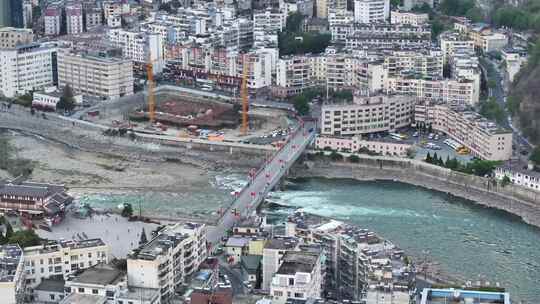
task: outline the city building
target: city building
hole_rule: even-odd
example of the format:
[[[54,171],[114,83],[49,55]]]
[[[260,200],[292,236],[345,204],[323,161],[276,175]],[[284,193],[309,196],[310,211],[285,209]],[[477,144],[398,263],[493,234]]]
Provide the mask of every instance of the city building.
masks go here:
[[[372,153],[386,156],[387,155],[402,157],[407,157],[407,153],[412,147],[411,143],[400,141],[402,140],[388,139],[370,140],[361,138],[361,136],[345,137],[319,136],[315,142],[315,148],[319,150],[328,150],[355,153],[361,152],[366,153]]]
[[[15,304],[22,303],[25,295],[25,275],[23,265],[24,255],[19,245],[15,244],[5,245],[0,246],[0,263],[3,267],[0,267],[0,302],[4,304]]]
[[[32,90],[38,90],[55,85],[54,72],[56,68],[56,57],[57,49],[55,44],[47,44],[31,43],[33,44],[19,45],[13,48],[0,49],[0,92],[7,97],[14,97],[19,95],[23,95]]]
[[[460,106],[453,106],[426,102],[415,105],[414,117],[417,125],[431,125],[434,130],[442,132],[448,135],[451,139],[468,148],[473,156],[486,160],[501,161],[508,160],[512,155],[512,132],[500,127],[495,123],[487,120],[475,112],[469,111],[466,107]]]
[[[52,110],[56,110],[56,106],[62,96],[62,92],[55,87],[51,87],[46,89],[42,91],[34,91],[33,93],[32,106],[38,109],[46,110],[47,109]],[[82,95],[75,95],[74,98],[75,104],[82,105]]]
[[[514,80],[516,75],[527,62],[527,52],[525,49],[513,48],[504,48],[501,53],[503,59],[505,63],[504,75],[506,80],[511,84]]]
[[[79,50],[63,49],[58,52],[58,78],[59,88],[68,85],[78,94],[100,97],[104,99],[113,99],[133,94],[133,66],[131,60],[119,58],[118,54],[109,51],[99,52],[91,50]]]
[[[495,176],[499,181],[503,180],[505,176],[514,184],[537,191],[540,191],[540,173],[534,170],[534,169],[531,165],[522,162],[518,160],[510,160],[495,168]]]
[[[474,41],[461,34],[457,32],[446,32],[441,34],[439,38],[440,43],[440,47],[443,53],[443,60],[445,64],[448,63],[449,59],[454,56],[455,53],[474,53],[475,47]]]
[[[411,95],[424,100],[447,103],[447,104],[466,105],[474,106],[479,102],[480,90],[477,82],[465,79],[462,80],[448,79],[433,80],[401,77],[388,78],[386,84],[386,89],[388,93]]]
[[[371,23],[373,24],[349,23],[342,24],[334,24],[330,23],[330,31],[332,35],[332,42],[340,44],[344,44],[347,49],[355,50],[360,49],[370,50],[383,49],[429,49],[431,45],[431,31],[429,25],[424,25],[414,26],[407,24]]]
[[[65,6],[66,26],[66,33],[71,35],[81,33],[84,31],[83,24],[83,16],[82,5],[79,3],[70,3]]]
[[[309,251],[305,252],[301,251],[287,251],[283,256],[279,267],[272,279],[270,290],[270,294],[272,297],[272,303],[285,304],[288,299],[297,300],[317,299],[322,297],[323,274],[322,276],[321,265],[322,251],[317,252]]]
[[[23,0],[0,0],[0,27],[14,27],[21,28],[25,27],[24,19],[24,15]]]
[[[133,61],[135,70],[139,74],[146,74],[146,67],[148,63],[152,63],[153,73],[157,74],[162,72],[164,65],[164,42],[161,36],[157,34],[148,33],[144,33],[136,31],[130,31],[122,29],[109,29],[107,36],[110,42],[115,46],[122,49],[122,54],[124,58],[128,58]]]
[[[415,98],[410,96],[398,95],[386,95],[362,96],[355,94],[351,103],[331,104],[324,104],[321,109],[321,134],[333,136],[351,136],[379,132],[392,131],[404,127],[409,126],[413,121]]]
[[[0,28],[0,49],[9,48],[14,48],[22,44],[30,44],[34,39],[34,35],[31,29],[26,29],[10,27]]]
[[[407,24],[411,25],[416,26],[423,24],[428,23],[429,19],[429,15],[426,13],[417,13],[404,11],[394,10],[390,12],[390,23],[395,24]]]
[[[161,231],[149,242],[136,249],[127,258],[128,286],[147,288],[155,288],[160,290],[160,296],[162,301],[168,301],[173,295],[177,287],[186,283],[189,277],[197,270],[199,266],[207,258],[206,230],[206,226],[202,224],[189,223],[183,224],[178,224],[167,227]]]
[[[310,56],[285,56],[278,59],[276,70],[276,85],[284,91],[279,95],[286,96],[296,95],[300,93],[304,90],[314,85],[314,79],[312,69],[314,59]]]
[[[24,248],[24,269],[27,289],[30,291],[41,283],[43,279],[48,279],[52,277],[62,277],[65,281],[73,274],[79,271],[102,263],[107,264],[111,259],[110,246],[105,244],[101,239],[85,239],[87,240],[50,241],[46,244]]]
[[[443,72],[444,68],[442,51],[438,50],[431,49],[427,50],[418,51],[404,50],[394,50],[383,53],[384,67],[388,77],[410,77],[435,80],[436,79],[443,79]]]
[[[270,290],[274,275],[278,270],[281,264],[281,262],[286,251],[293,251],[297,249],[298,244],[298,240],[295,238],[275,238],[268,240],[263,250],[262,271],[262,282],[261,289],[269,291]]]
[[[387,21],[389,17],[390,13],[390,0],[354,0],[354,21],[360,23],[372,24],[373,23],[383,23]]]
[[[27,213],[33,215],[40,215],[44,214],[50,216],[55,216],[62,213],[67,206],[71,203],[73,198],[66,193],[66,188],[62,185],[47,184],[43,183],[27,182],[20,178],[5,182],[0,182],[0,209],[5,211],[14,210],[18,212]]]
[[[65,282],[62,277],[62,279],[56,278],[51,279],[42,279],[40,284],[34,288],[32,295],[36,303],[57,303],[64,299],[65,295],[64,290]]]
[[[86,31],[87,30],[91,30],[102,25],[103,22],[102,17],[102,11],[100,8],[96,7],[91,7],[86,9],[85,10]]]
[[[463,290],[451,288],[447,289],[424,288],[421,293],[420,304],[432,304],[449,302],[448,303],[464,304],[468,303],[483,304],[497,303],[506,304],[510,304],[511,302],[509,293],[505,292],[475,291],[477,290]]]
[[[45,9],[44,14],[44,19],[45,35],[54,36],[60,35],[60,33],[62,22],[62,11],[60,7],[51,5]]]

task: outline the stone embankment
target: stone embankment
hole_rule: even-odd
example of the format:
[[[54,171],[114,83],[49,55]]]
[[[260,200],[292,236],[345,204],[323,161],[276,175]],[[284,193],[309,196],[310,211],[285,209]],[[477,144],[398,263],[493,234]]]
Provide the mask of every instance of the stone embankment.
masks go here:
[[[359,163],[352,163],[345,161],[334,162],[327,160],[307,161],[301,165],[297,165],[291,172],[291,177],[314,177],[337,178],[349,178],[363,181],[384,180],[397,181],[447,193],[470,200],[482,206],[503,210],[520,217],[527,223],[535,226],[540,227],[540,193],[510,184],[503,187],[499,184],[495,183],[493,179],[469,175],[425,163],[417,160],[380,157],[360,156]]]

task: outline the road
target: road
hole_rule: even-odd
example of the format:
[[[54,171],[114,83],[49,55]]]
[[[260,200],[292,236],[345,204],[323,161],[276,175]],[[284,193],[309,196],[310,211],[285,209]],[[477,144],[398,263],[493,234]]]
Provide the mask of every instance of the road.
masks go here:
[[[207,238],[212,244],[217,245],[219,242],[242,216],[247,216],[253,211],[275,185],[279,182],[282,177],[302,153],[315,136],[316,123],[312,120],[299,125],[297,129],[290,134],[287,143],[270,158],[257,172],[252,175],[252,179],[240,193],[228,209],[224,211],[216,227],[212,227],[208,233]]]
[[[485,59],[481,61],[488,74],[488,79],[492,79],[495,80],[496,86],[490,89],[490,96],[495,98],[496,100],[503,109],[507,118],[503,126],[512,130],[513,132],[513,143],[515,147],[515,156],[522,158],[521,151],[525,151],[530,152],[532,145],[528,141],[521,133],[512,123],[511,115],[508,112],[506,106],[506,98],[503,87],[503,78],[499,67],[496,62],[488,58],[483,58]]]

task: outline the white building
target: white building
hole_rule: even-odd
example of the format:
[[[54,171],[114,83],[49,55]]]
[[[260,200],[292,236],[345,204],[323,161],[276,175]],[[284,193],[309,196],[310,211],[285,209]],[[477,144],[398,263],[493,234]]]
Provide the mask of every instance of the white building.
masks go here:
[[[26,45],[20,45],[14,48],[0,50],[0,92],[7,97],[13,97],[18,95],[22,95],[30,91],[43,89],[54,85],[53,76],[53,57],[57,51],[56,47],[52,45],[42,44],[30,44]]]
[[[44,15],[44,19],[45,35],[55,36],[60,34],[60,32],[62,21],[62,12],[60,7],[54,6],[50,6],[45,9]]]
[[[409,24],[415,26],[422,24],[428,23],[429,19],[429,15],[426,13],[418,13],[395,10],[391,11],[390,18],[390,22],[393,24]]]
[[[322,106],[321,113],[321,134],[333,136],[352,136],[356,135],[395,130],[404,127],[409,126],[413,121],[415,98],[411,96],[389,95],[363,96],[355,95],[352,103],[336,104],[326,104]]]
[[[512,155],[512,132],[500,127],[495,123],[487,120],[475,112],[469,111],[462,107],[431,103],[424,103],[415,105],[415,122],[419,125],[431,125],[433,130],[440,131],[448,135],[452,139],[456,141],[470,150],[472,155],[482,159],[498,161],[503,160],[508,160]]]
[[[274,274],[277,272],[281,263],[283,256],[288,249],[292,251],[297,250],[298,246],[298,240],[294,238],[275,238],[269,240],[265,245],[263,250],[262,271],[262,282],[261,289],[266,290],[270,290],[271,285]]]
[[[173,226],[166,227],[155,237],[151,241],[131,253],[127,258],[128,280],[129,286],[145,288],[150,288],[159,289],[161,299],[166,302],[174,295],[176,288],[187,282],[188,277],[195,272],[207,256],[206,231],[207,229],[205,225],[191,223],[181,224],[180,223]]]
[[[364,23],[368,24],[375,23],[382,23],[387,21],[389,17],[390,13],[390,0],[354,0],[354,21],[360,23]]]
[[[15,244],[11,245],[6,245],[0,246],[0,262],[2,266],[0,270],[0,303],[5,304],[15,304],[22,303],[25,292],[25,275],[23,267],[24,254],[19,246]]]
[[[103,24],[102,15],[102,11],[101,9],[96,7],[91,8],[85,10],[86,17],[85,15],[86,23],[86,30],[90,30],[99,26]]]
[[[540,191],[540,173],[534,170],[531,165],[525,164],[519,161],[512,161],[512,160],[504,163],[503,165],[499,166],[495,169],[495,176],[498,180],[502,181],[506,175],[513,184],[517,185],[537,191]]]
[[[407,157],[407,151],[412,147],[410,143],[408,143],[396,140],[372,140],[362,139],[362,136],[344,137],[320,136],[316,139],[315,145],[316,149],[323,150],[328,150],[346,152],[351,153],[364,152],[368,151],[382,155],[391,155],[401,157]]]
[[[70,85],[74,92],[82,95],[95,96],[107,99],[112,99],[133,94],[133,70],[132,61],[128,59],[123,59],[111,56],[99,56],[91,52],[79,51],[65,49],[58,51],[58,77],[59,87]]]
[[[26,29],[9,27],[0,28],[0,49],[9,48],[14,48],[18,45],[24,44],[28,44],[32,42],[34,38],[34,35],[31,29]]]
[[[115,46],[121,48],[123,57],[131,59],[134,63],[145,67],[147,63],[151,62],[153,66],[154,75],[155,74],[162,72],[164,65],[164,42],[160,34],[144,33],[136,31],[129,31],[121,29],[110,29],[107,36],[110,42]],[[145,74],[147,72],[143,69]]]
[[[454,54],[459,52],[462,53],[474,53],[475,47],[474,41],[468,38],[462,34],[454,32],[444,32],[439,38],[440,43],[440,47],[443,52],[444,63],[448,63],[449,59],[454,56]]]
[[[56,106],[62,96],[62,92],[57,90],[55,86],[50,88],[47,88],[43,91],[37,91],[33,92],[32,106],[39,108],[46,108],[56,110]],[[82,104],[82,95],[74,95],[75,104]]]
[[[283,256],[279,267],[272,279],[270,290],[270,294],[272,297],[272,303],[283,304],[289,299],[299,300],[316,299],[321,299],[323,278],[321,271],[321,252],[311,252],[287,251]]]
[[[65,280],[70,275],[77,271],[91,267],[101,263],[108,263],[111,258],[110,247],[104,243],[101,239],[89,239],[81,241],[52,241],[45,245],[42,245],[24,248],[25,259],[24,260],[24,267],[26,278],[27,288],[32,289],[41,283],[42,279],[49,278],[52,276],[62,276]]]
[[[71,35],[72,34],[76,34],[84,32],[83,24],[83,20],[82,5],[79,3],[71,3],[66,5],[65,9],[66,19],[66,33]]]

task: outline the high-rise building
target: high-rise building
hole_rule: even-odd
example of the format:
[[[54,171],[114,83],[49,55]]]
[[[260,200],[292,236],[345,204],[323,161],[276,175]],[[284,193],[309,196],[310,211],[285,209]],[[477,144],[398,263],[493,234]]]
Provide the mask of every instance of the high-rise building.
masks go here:
[[[45,35],[50,35],[54,36],[60,34],[61,22],[62,21],[61,10],[59,7],[55,6],[50,6],[45,9],[44,18],[45,31]]]
[[[389,0],[354,0],[354,18],[355,22],[368,24],[373,23],[378,23],[385,22],[389,18],[390,10],[390,5]]]
[[[65,9],[66,15],[66,30],[67,34],[77,34],[83,32],[83,20],[82,7],[80,3],[74,3],[66,5]]]
[[[0,27],[5,26],[20,27],[24,27],[23,6],[23,0],[0,0]]]

